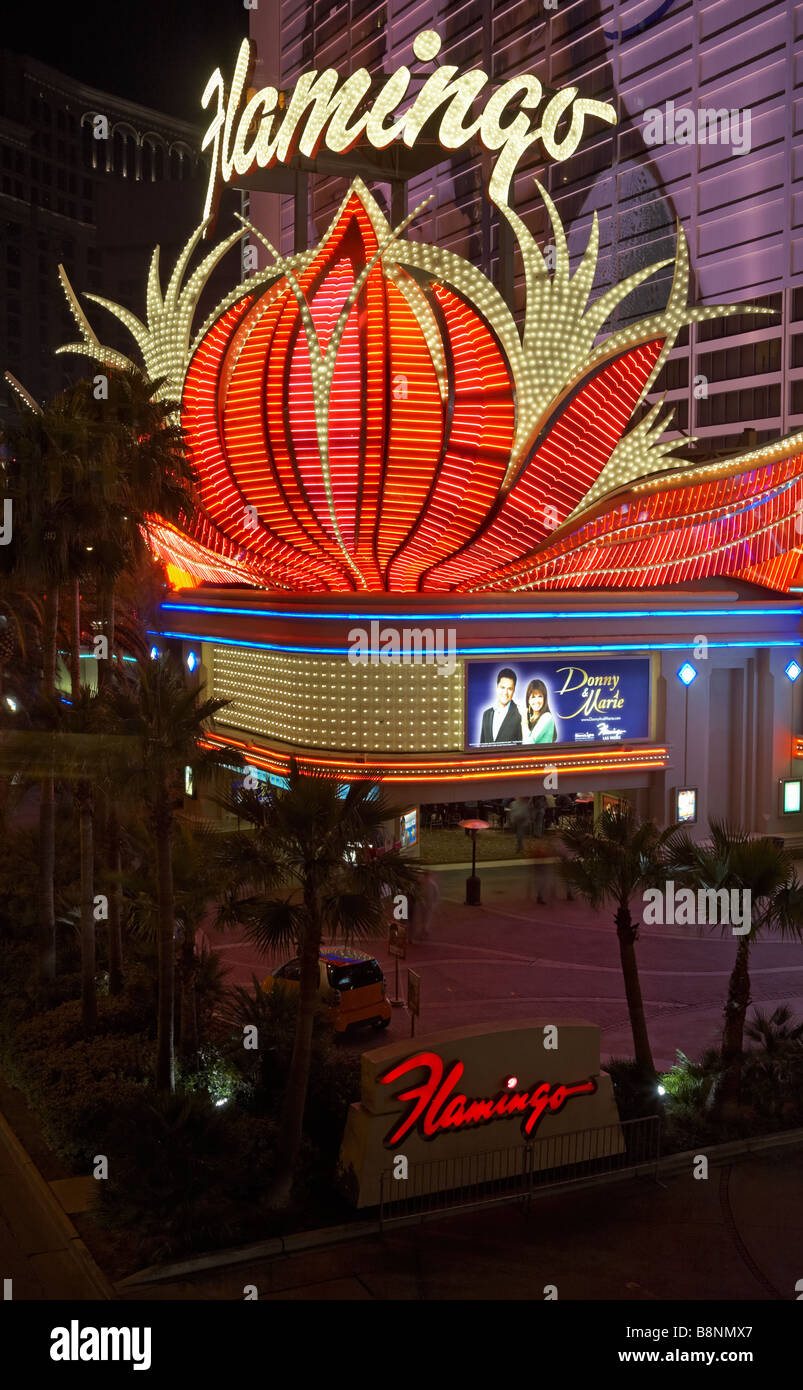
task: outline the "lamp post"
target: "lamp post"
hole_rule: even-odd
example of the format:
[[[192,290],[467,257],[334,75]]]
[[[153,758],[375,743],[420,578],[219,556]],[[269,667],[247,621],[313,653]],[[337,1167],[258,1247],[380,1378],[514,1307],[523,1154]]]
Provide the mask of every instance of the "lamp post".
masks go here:
[[[471,833],[472,841],[472,870],[471,875],[466,881],[466,905],[481,905],[480,880],[476,873],[476,852],[477,832],[489,828],[490,823],[477,819],[459,821],[460,826]]]

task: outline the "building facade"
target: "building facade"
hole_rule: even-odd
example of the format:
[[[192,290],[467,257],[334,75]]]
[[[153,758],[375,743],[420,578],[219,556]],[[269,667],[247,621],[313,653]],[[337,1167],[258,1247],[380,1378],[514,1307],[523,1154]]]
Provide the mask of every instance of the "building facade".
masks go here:
[[[200,146],[201,128],[86,86],[39,62],[4,50],[0,54],[0,272],[3,281],[0,317],[0,374],[9,370],[38,402],[50,397],[87,369],[73,357],[53,353],[55,348],[69,339],[75,327],[59,285],[57,266],[62,263],[72,283],[143,314],[146,270],[154,244],[161,243],[165,256],[176,255],[194,226],[206,176]],[[105,332],[109,345],[125,352],[128,341],[111,318]],[[13,390],[2,382],[0,408],[5,422],[14,417]],[[232,194],[225,207],[240,204]]]
[[[412,39],[421,28],[433,26],[444,40],[438,61],[486,71],[494,87],[522,72],[536,72],[548,90],[575,83],[583,95],[615,104],[618,124],[595,131],[569,161],[545,166],[526,154],[517,171],[511,200],[537,238],[548,243],[551,233],[534,180],[542,181],[556,202],[575,259],[585,245],[593,211],[600,217],[600,257],[595,288],[600,293],[635,270],[673,255],[676,222],[687,229],[698,302],[752,303],[772,312],[691,326],[679,341],[655,386],[653,400],[666,393],[679,435],[698,437],[700,452],[738,450],[803,427],[803,69],[800,55],[803,15],[794,0],[673,0],[669,5],[650,0],[565,0],[534,6],[526,0],[414,4],[390,0],[262,0],[249,22],[260,53],[256,80],[288,89],[303,71],[331,67],[347,72],[364,65],[379,78],[407,61],[420,82],[432,67],[413,58]],[[471,144],[410,179],[405,196],[411,209],[431,194],[434,200],[416,221],[410,234],[459,252],[505,286],[505,224],[485,195],[489,156]],[[343,177],[311,171],[308,185],[310,241],[318,239],[343,194]],[[297,227],[292,199],[257,192],[251,196],[255,219],[288,249]],[[648,279],[617,311],[615,324],[665,304],[671,274],[666,268]],[[521,313],[524,291],[521,264],[513,261],[511,301]],[[696,118],[700,111],[720,113],[713,130]],[[685,110],[695,113],[694,125],[680,116]]]
[[[482,65],[494,85],[536,71],[549,95],[567,87],[615,110],[618,123],[592,128],[571,157],[543,165],[522,160],[506,208],[484,195],[492,162],[470,142],[452,155],[424,127],[420,160],[376,165],[354,144],[333,158],[319,147],[241,173],[259,259],[191,337],[185,312],[135,331],[144,359],[165,360],[199,478],[199,513],[183,530],[155,520],[150,537],[176,586],[153,642],[177,644],[191,677],[228,701],[208,738],[243,757],[255,776],[283,784],[290,760],[343,781],[382,779],[405,805],[539,794],[543,789],[627,798],[662,823],[684,818],[702,836],[710,816],[728,817],[755,833],[794,835],[802,830],[798,697],[803,477],[803,411],[793,410],[802,275],[796,221],[795,12],[782,4],[737,17],[731,4],[596,7],[564,4],[536,22],[528,6],[366,7],[263,5],[251,14],[260,59],[222,138],[245,149],[265,85],[280,113],[294,110],[290,89],[305,70],[366,68],[381,82],[404,62],[426,83],[432,59],[413,56],[413,36],[435,27],[442,46],[419,45],[459,71]],[[716,114],[714,140],[678,140],[706,103]],[[663,439],[652,403],[665,394],[681,418]],[[702,436],[703,456],[672,457],[687,424]],[[399,229],[408,208],[433,198],[404,236]],[[237,91],[237,76],[217,82],[221,96]]]
[[[598,810],[605,796],[624,797],[663,825],[678,814],[678,791],[695,789],[693,834],[704,834],[708,817],[724,818],[758,833],[797,838],[803,831],[803,815],[784,809],[784,784],[801,779],[798,739],[803,692],[786,670],[800,653],[800,603],[752,588],[713,586],[705,588],[595,595],[593,604],[576,596],[506,596],[474,607],[428,598],[413,605],[390,599],[359,609],[359,620],[380,630],[453,632],[453,670],[417,658],[409,639],[398,660],[379,654],[364,663],[354,659],[355,607],[330,598],[298,606],[267,600],[265,595],[203,591],[174,595],[162,607],[162,632],[153,640],[173,642],[210,692],[231,702],[216,720],[213,742],[237,751],[259,777],[281,785],[292,753],[304,768],[348,780],[381,778],[391,800],[408,806],[537,795],[549,791],[595,794]],[[470,678],[482,667],[489,699],[499,670],[550,672],[566,668],[605,676],[624,662],[649,663],[649,680],[642,737],[570,744],[573,731],[566,721],[561,741],[550,745],[481,747],[471,726]],[[525,690],[520,679],[513,698],[521,709]]]

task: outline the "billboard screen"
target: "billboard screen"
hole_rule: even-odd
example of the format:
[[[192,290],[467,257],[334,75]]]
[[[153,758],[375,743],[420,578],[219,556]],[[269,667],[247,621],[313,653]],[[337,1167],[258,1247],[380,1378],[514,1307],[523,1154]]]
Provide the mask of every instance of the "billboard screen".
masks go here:
[[[418,822],[417,809],[413,809],[400,817],[399,836],[401,849],[413,847],[417,841]]]
[[[543,747],[550,744],[590,745],[647,739],[650,735],[650,658],[547,661],[513,659],[509,664],[474,661],[466,663],[466,743],[468,747],[502,746]]]

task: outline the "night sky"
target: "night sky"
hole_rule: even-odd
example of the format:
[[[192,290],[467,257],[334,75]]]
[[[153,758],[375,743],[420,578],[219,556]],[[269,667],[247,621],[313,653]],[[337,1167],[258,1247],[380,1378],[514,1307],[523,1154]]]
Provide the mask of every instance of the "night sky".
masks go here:
[[[199,100],[207,78],[216,66],[230,71],[241,38],[248,33],[249,14],[241,0],[124,0],[84,0],[41,6],[34,0],[4,9],[0,46],[34,57],[92,86],[200,124],[205,123]]]

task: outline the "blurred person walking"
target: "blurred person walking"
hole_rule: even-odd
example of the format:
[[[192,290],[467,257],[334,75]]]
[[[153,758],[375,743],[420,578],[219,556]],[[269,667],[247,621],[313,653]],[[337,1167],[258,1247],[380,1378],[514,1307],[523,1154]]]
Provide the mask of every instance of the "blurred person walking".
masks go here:
[[[435,875],[431,870],[425,869],[420,876],[420,894],[411,905],[410,919],[408,926],[411,940],[423,940],[428,938],[430,933],[430,925],[440,898],[440,889]]]

